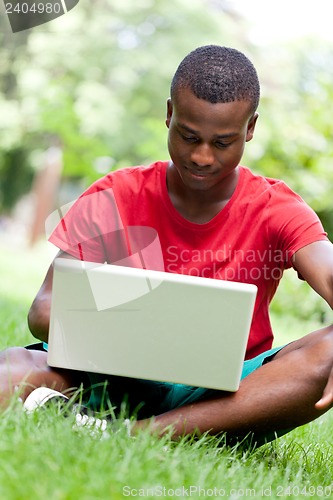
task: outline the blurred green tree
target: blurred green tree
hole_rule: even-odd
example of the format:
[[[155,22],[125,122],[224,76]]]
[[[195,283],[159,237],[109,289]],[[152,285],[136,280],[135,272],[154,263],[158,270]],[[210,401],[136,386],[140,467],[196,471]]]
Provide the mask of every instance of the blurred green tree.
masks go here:
[[[197,45],[208,43],[236,44],[236,33],[241,31],[241,19],[235,19],[224,10],[226,2],[173,0],[166,2],[162,0],[142,0],[133,7],[133,0],[124,0],[120,2],[93,0],[88,3],[83,3],[69,14],[40,28],[29,30],[20,36],[7,34],[0,52],[0,59],[13,62],[1,76],[9,91],[0,91],[1,115],[0,128],[6,132],[0,139],[0,175],[3,175],[1,156],[25,143],[27,155],[24,168],[39,168],[41,154],[51,143],[61,144],[63,150],[64,176],[85,178],[86,185],[111,168],[147,162],[167,156],[164,120],[170,80],[180,58]]]
[[[62,144],[65,177],[83,178],[86,185],[110,169],[154,160],[167,157],[165,124],[165,102],[169,92],[170,79],[179,61],[188,51],[201,44],[214,43],[236,46],[247,53],[254,61],[259,70],[263,91],[258,128],[255,139],[248,147],[244,162],[259,172],[269,176],[283,178],[314,207],[332,236],[332,199],[330,185],[333,173],[328,167],[332,156],[332,125],[328,103],[332,98],[332,46],[304,40],[298,45],[260,49],[251,45],[246,36],[246,22],[229,11],[229,2],[206,0],[142,0],[133,7],[133,1],[90,0],[65,16],[44,26],[13,35],[1,19],[0,81],[0,210],[8,209],[22,192],[29,187],[33,169],[39,169],[42,152],[51,144]],[[20,167],[9,162],[17,162],[20,150]]]
[[[248,149],[248,160],[252,167],[265,175],[283,179],[310,204],[320,217],[331,239],[333,239],[333,198],[332,194],[333,172],[330,166],[333,160],[333,144],[331,140],[333,133],[330,104],[333,99],[333,46],[313,39],[304,40],[300,43],[286,46],[277,59],[268,50],[262,63],[263,95],[259,110],[260,118],[255,139]],[[269,66],[274,61],[273,71]]]
[[[227,0],[120,0],[91,0],[80,4],[67,15],[40,27],[13,35],[5,18],[0,17],[0,213],[8,212],[23,193],[30,189],[33,175],[42,165],[43,152],[52,145],[61,145],[63,152],[64,178],[81,178],[80,190],[108,170],[166,158],[165,102],[169,94],[170,80],[177,65],[183,56],[198,45],[213,43],[236,47],[248,54],[258,68],[262,87],[262,99],[259,110],[260,118],[254,140],[247,147],[244,162],[259,173],[283,179],[304,198],[318,212],[331,237],[333,236],[332,161],[332,123],[329,104],[332,100],[333,46],[311,40],[301,40],[298,44],[260,47],[252,45],[247,37],[246,21],[233,13]],[[323,314],[323,309],[307,290],[301,293],[301,301],[297,293],[290,293],[275,302],[275,311],[292,313],[296,310],[304,317]]]

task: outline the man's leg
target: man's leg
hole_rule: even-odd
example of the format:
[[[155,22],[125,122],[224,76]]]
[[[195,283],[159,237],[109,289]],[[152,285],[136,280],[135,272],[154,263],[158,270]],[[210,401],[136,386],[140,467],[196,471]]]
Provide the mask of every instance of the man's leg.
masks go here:
[[[66,393],[78,388],[80,384],[77,373],[69,370],[54,370],[47,365],[47,353],[42,351],[32,350],[28,350],[22,347],[14,347],[0,352],[0,407],[6,407],[13,396],[15,392],[23,401],[36,387],[45,386]]]
[[[136,429],[150,425],[152,430],[162,434],[167,427],[173,426],[175,438],[184,434],[199,431],[200,433],[208,431],[212,434],[227,432],[229,436],[244,437],[250,433],[255,437],[289,429],[302,425],[317,418],[326,411],[315,409],[315,404],[321,397],[333,365],[333,325],[312,333],[305,337],[290,344],[277,353],[273,360],[259,368],[242,381],[239,390],[235,393],[222,393],[215,397],[178,408],[157,416],[151,422],[147,420],[137,422]]]
[[[254,371],[241,382],[240,389],[235,393],[220,393],[216,396],[177,408],[156,416],[153,420],[149,419],[137,421],[133,430],[148,426],[155,432],[162,434],[166,428],[172,426],[175,438],[186,433],[210,431],[211,435],[226,431],[229,436],[244,437],[250,433],[261,440],[262,436],[300,426],[320,416],[327,411],[316,409],[315,404],[321,397],[333,365],[333,326],[314,332],[303,338],[290,344],[277,353],[273,360]],[[65,370],[54,370],[47,366],[45,352],[29,351],[23,348],[12,348],[0,354],[0,404],[5,405],[13,394],[16,386],[22,388],[20,395],[24,400],[34,388],[43,385],[64,392],[79,386],[76,374]]]

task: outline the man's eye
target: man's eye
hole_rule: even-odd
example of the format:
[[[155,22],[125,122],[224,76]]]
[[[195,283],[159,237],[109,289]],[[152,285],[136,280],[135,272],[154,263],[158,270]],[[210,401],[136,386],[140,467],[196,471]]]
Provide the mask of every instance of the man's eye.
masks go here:
[[[215,143],[218,148],[225,148],[231,145],[231,143],[215,142],[217,143]]]
[[[187,142],[191,143],[196,142],[197,139],[195,137],[191,136],[186,136],[182,134],[181,135],[182,139]]]

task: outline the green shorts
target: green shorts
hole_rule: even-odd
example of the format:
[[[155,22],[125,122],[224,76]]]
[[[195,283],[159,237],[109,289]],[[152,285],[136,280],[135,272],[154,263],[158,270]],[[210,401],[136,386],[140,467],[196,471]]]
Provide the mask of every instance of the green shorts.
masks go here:
[[[138,418],[148,418],[182,406],[218,395],[220,391],[214,389],[210,389],[166,382],[159,382],[115,376],[109,376],[93,373],[88,373],[91,388],[91,392],[88,403],[90,407],[97,409],[102,407],[111,406],[115,408],[117,412],[126,410],[129,415],[134,415]],[[243,379],[258,368],[269,361],[283,347],[278,347],[267,351],[252,359],[244,361],[241,379]]]

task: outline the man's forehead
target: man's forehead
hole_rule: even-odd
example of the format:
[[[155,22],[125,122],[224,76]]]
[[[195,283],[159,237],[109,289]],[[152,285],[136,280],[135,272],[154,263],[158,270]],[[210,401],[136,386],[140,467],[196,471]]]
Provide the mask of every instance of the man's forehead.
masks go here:
[[[172,104],[175,112],[179,115],[183,115],[184,114],[194,116],[199,113],[202,117],[208,114],[215,114],[219,115],[232,113],[250,115],[252,107],[252,103],[247,100],[237,100],[224,102],[212,103],[206,100],[198,98],[189,90],[184,91],[177,93],[172,100]]]
[[[174,94],[171,100],[174,106],[178,104],[184,105],[185,107],[187,103],[190,106],[195,101],[202,103],[206,103],[213,106],[221,104],[242,103],[248,106],[252,106],[252,102],[248,99],[229,99],[223,100],[216,102],[210,102],[209,100],[198,97],[195,94],[190,88],[180,88]]]

